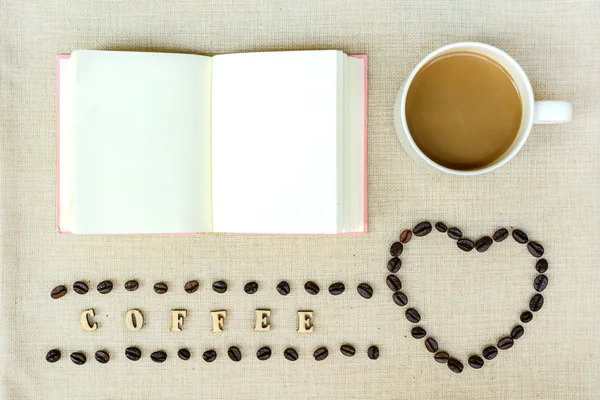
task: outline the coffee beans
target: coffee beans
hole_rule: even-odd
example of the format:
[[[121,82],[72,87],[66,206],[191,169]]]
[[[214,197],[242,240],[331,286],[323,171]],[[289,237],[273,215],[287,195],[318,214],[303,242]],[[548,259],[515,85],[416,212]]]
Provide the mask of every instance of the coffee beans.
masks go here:
[[[298,358],[298,354],[296,350],[292,348],[288,348],[284,350],[284,356],[287,360],[292,361],[296,361]]]
[[[402,232],[399,237],[399,241],[404,244],[406,244],[411,240],[412,236],[412,231],[407,229]]]
[[[256,357],[260,360],[266,360],[270,358],[272,353],[270,348],[266,346],[264,346],[257,350]]]
[[[103,364],[108,363],[110,359],[110,355],[104,350],[100,350],[95,352],[95,360]]]
[[[225,293],[227,290],[227,283],[223,281],[217,281],[212,284],[212,288],[215,292],[220,293]]]
[[[544,299],[542,295],[540,294],[535,294],[531,299],[529,305],[529,307],[531,311],[535,312],[539,311],[542,307],[544,303]]]
[[[515,241],[516,241],[519,243],[524,244],[528,242],[528,236],[522,231],[518,229],[514,229],[516,230],[513,230],[512,235]]]
[[[328,354],[328,349],[325,347],[320,347],[314,351],[313,356],[317,361],[321,361],[327,358]]]
[[[346,356],[349,357],[350,357],[354,356],[356,351],[354,347],[348,344],[345,344],[340,347],[340,349],[341,353]]]
[[[204,352],[202,357],[205,362],[210,363],[214,361],[217,357],[217,353],[213,350],[212,349]],[[241,359],[241,354],[240,357]]]
[[[424,236],[430,233],[432,229],[432,227],[431,223],[427,221],[425,221],[418,223],[413,229],[413,234],[420,237]]]
[[[411,334],[414,338],[419,339],[420,339],[426,336],[426,334],[427,334],[425,329],[421,327],[413,327],[411,331]]]
[[[524,332],[524,328],[520,325],[516,325],[512,330],[510,335],[513,340],[516,340],[523,336]]]
[[[249,294],[253,294],[257,292],[258,288],[258,283],[254,281],[252,281],[245,284],[244,289],[245,293]]]
[[[159,294],[163,294],[167,292],[168,291],[168,287],[166,283],[162,282],[157,282],[153,287],[155,293]]]
[[[362,283],[358,285],[357,290],[360,296],[366,299],[370,299],[371,298],[373,294],[373,290],[371,286],[365,283]]]
[[[328,289],[330,294],[335,295],[339,295],[344,292],[345,288],[345,286],[344,284],[340,282],[336,282],[336,283],[331,284]]]
[[[535,269],[540,273],[544,273],[547,271],[548,267],[548,261],[544,259],[541,259],[536,262]]]
[[[54,363],[60,360],[61,356],[61,352],[57,349],[51,349],[46,355],[46,361],[52,363]]]
[[[484,358],[488,360],[492,360],[493,359],[498,355],[498,351],[496,347],[494,346],[489,346],[485,348],[484,349],[482,353]]]
[[[447,364],[449,369],[453,372],[457,373],[461,373],[463,370],[463,364],[459,361],[453,358],[449,358]]]
[[[435,227],[438,232],[442,232],[442,233],[446,232],[448,228],[447,227],[444,223],[440,222],[437,222],[435,225]]]
[[[392,296],[393,300],[397,305],[402,307],[406,305],[408,303],[408,299],[406,295],[402,292],[398,291],[399,292],[395,292]]]
[[[195,293],[198,289],[200,285],[198,281],[196,280],[189,280],[184,286],[184,291],[189,294]]]
[[[406,310],[405,315],[408,321],[412,323],[418,323],[421,319],[421,317],[417,310],[413,309],[414,308],[410,308]]]
[[[538,292],[542,292],[547,286],[548,282],[548,278],[544,275],[538,275],[534,280],[533,285],[534,289]]]
[[[128,347],[125,351],[126,358],[127,358],[132,361],[136,361],[140,359],[141,357],[141,351],[139,348],[135,347]]]
[[[500,339],[497,344],[497,347],[502,350],[510,349],[513,346],[514,342],[512,338],[510,337],[505,337],[501,339]]]
[[[387,268],[390,272],[394,273],[398,272],[401,267],[402,263],[400,259],[397,257],[393,257],[388,261]]]
[[[286,281],[281,281],[277,286],[276,288],[279,293],[284,296],[288,295],[290,292],[291,291],[290,286]]]
[[[393,243],[390,249],[390,255],[393,257],[397,257],[401,255],[403,251],[403,246],[401,242],[397,242]]]
[[[541,257],[544,253],[544,249],[543,246],[536,242],[531,242],[527,243],[527,248],[531,255],[537,258]]]
[[[395,275],[389,275],[386,279],[386,284],[390,290],[395,291],[393,292],[399,291],[402,287],[402,285],[400,279]]]
[[[449,355],[448,353],[444,351],[439,351],[441,352],[437,352],[434,356],[435,361],[436,361],[439,363],[447,363],[449,360]]]
[[[63,296],[67,294],[67,290],[65,286],[63,285],[58,285],[60,286],[56,286],[51,292],[51,298],[54,299],[59,299],[63,297]]]
[[[111,292],[113,288],[113,284],[110,280],[106,280],[101,282],[97,285],[97,291],[102,294],[107,294]]]
[[[191,355],[190,351],[189,350],[185,348],[182,348],[178,350],[177,354],[180,359],[186,361],[190,359]]]
[[[471,240],[462,238],[464,239],[459,239],[457,242],[457,246],[462,250],[466,252],[470,252],[474,247],[474,243]]]
[[[320,290],[319,286],[315,283],[311,281],[309,281],[305,283],[304,287],[307,293],[311,294],[312,295],[316,295],[318,294]]]
[[[150,356],[152,361],[157,363],[161,363],[165,362],[167,358],[167,354],[163,351],[156,351],[150,354],[152,355]]]
[[[81,294],[85,294],[87,293],[89,289],[87,284],[81,281],[78,281],[73,284],[73,289],[76,293]]]
[[[499,228],[493,235],[493,240],[497,242],[501,242],[507,238],[509,234],[508,230],[504,228]]]
[[[475,249],[479,252],[484,252],[489,249],[492,244],[493,244],[493,240],[489,236],[485,236],[481,238],[475,243]]]
[[[79,352],[75,352],[70,355],[70,357],[71,361],[75,364],[78,365],[82,365],[86,363],[87,359],[85,355],[83,353]]]
[[[530,322],[533,318],[533,314],[529,311],[525,311],[521,314],[520,319],[520,321],[524,323],[526,323]]]
[[[241,352],[238,347],[232,346],[230,348],[229,346],[228,353],[227,351],[229,358],[233,361],[238,362],[241,360],[242,356]]]
[[[139,284],[137,280],[129,280],[124,284],[124,288],[128,291],[135,291],[139,288]]]
[[[449,227],[447,234],[451,239],[456,240],[460,239],[462,236],[462,231],[459,229],[455,227],[451,227],[450,229]]]
[[[376,360],[379,358],[379,350],[377,346],[373,345],[368,348],[367,353],[369,359]]]
[[[430,337],[425,340],[425,346],[428,351],[432,353],[436,353],[438,350],[438,344],[436,340]]]
[[[471,367],[475,369],[479,369],[483,367],[484,363],[483,359],[480,357],[476,355],[473,355],[469,357],[468,362]]]

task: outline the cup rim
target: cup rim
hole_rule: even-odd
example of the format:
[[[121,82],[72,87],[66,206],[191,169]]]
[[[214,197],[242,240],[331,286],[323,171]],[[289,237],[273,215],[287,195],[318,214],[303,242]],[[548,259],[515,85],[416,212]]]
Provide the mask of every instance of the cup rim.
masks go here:
[[[459,170],[446,167],[430,159],[415,143],[408,127],[406,116],[406,102],[408,91],[416,75],[424,65],[436,57],[451,50],[462,47],[479,47],[499,53],[505,56],[512,70],[508,72],[512,75],[515,70],[524,78],[526,90],[526,93],[520,93],[523,106],[525,108],[525,101],[532,108],[534,104],[534,99],[532,86],[527,75],[519,63],[508,54],[502,50],[494,46],[479,42],[458,42],[443,46],[431,52],[420,61],[411,72],[402,90],[400,108],[401,123],[411,147],[420,157],[431,166],[441,171],[456,175],[469,176],[481,174],[494,170],[505,164],[513,158],[523,146],[528,137],[533,124],[533,112],[529,113],[527,120],[522,122],[521,129],[525,131],[518,140],[515,140],[507,152],[497,160],[491,164],[474,170]]]

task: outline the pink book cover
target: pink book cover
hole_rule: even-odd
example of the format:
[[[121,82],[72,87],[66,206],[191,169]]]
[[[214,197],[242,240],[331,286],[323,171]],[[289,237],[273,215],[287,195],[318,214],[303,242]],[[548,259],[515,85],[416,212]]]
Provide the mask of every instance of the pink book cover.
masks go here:
[[[364,173],[363,204],[363,230],[343,233],[341,234],[364,234],[367,230],[367,144],[367,126],[368,104],[368,75],[367,71],[368,61],[367,55],[349,55],[351,57],[363,60],[364,64],[364,109],[363,154],[364,164],[363,169]],[[74,233],[61,228],[61,208],[60,204],[61,194],[61,190],[60,167],[61,169],[60,154],[61,149],[60,142],[60,134],[61,130],[60,121],[60,109],[61,95],[60,87],[61,79],[60,70],[61,72],[60,64],[61,60],[65,60],[71,57],[69,54],[60,54],[57,59],[57,78],[56,82],[57,86],[57,152],[56,160],[57,166],[57,190],[56,213],[56,229],[59,234],[72,234]],[[203,232],[157,233],[157,235],[191,235],[203,233]]]

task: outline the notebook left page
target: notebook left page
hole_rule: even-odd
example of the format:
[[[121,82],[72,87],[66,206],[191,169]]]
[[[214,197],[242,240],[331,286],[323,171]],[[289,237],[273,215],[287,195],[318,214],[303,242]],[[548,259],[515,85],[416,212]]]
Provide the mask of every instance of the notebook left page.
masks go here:
[[[198,55],[80,50],[73,52],[69,60],[61,60],[59,92],[59,231],[84,234],[135,233],[191,233],[212,231],[211,156],[211,86],[212,58]]]

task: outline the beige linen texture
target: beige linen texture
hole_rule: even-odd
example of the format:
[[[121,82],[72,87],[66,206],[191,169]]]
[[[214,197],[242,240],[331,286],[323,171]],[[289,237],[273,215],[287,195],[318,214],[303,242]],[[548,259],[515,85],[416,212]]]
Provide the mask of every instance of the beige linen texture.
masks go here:
[[[600,399],[600,278],[598,240],[600,233],[600,3],[593,1],[305,1],[46,1],[0,0],[1,263],[1,383],[3,399],[184,399],[188,398],[409,399],[508,399]],[[295,49],[336,49],[369,56],[368,169],[369,233],[359,236],[60,236],[55,232],[56,138],[56,55],[81,48],[178,52],[206,54]],[[474,239],[501,226],[521,228],[545,246],[550,266],[546,303],[514,346],[476,372],[467,366],[460,376],[434,361],[421,341],[410,337],[410,324],[384,284],[389,247],[401,230],[425,219],[456,225]],[[573,101],[573,123],[557,126],[536,126],[522,151],[509,164],[490,174],[470,178],[452,177],[415,164],[402,150],[394,133],[392,109],[397,90],[417,61],[439,46],[468,39],[496,45],[515,57],[529,75],[537,98]],[[534,259],[511,239],[493,246],[487,254],[461,253],[447,237],[435,232],[406,246],[400,275],[411,303],[423,316],[422,324],[444,349],[463,360],[509,332],[533,293]],[[252,332],[254,308],[271,308],[273,321],[271,333]],[[315,311],[315,334],[302,335],[295,333],[297,309]],[[122,319],[128,308],[140,308],[148,324],[139,332],[128,332]],[[80,311],[95,308],[100,329],[90,334],[78,327]],[[183,333],[169,333],[170,308],[188,308]],[[229,310],[223,334],[210,334],[210,310]],[[124,357],[124,348],[137,344],[145,354],[135,364]],[[376,294],[368,301],[358,296],[355,286],[363,281],[371,284]],[[242,361],[234,364],[226,355],[227,346],[236,344],[244,352]],[[270,345],[274,353],[269,361],[258,362],[254,354],[261,345]],[[117,288],[106,296],[94,290],[102,279],[112,279]],[[50,289],[65,282],[70,294],[59,300],[50,300]],[[327,294],[327,286],[336,280],[346,283],[346,292],[337,297]],[[73,281],[89,281],[92,290],[83,297],[72,292]],[[309,296],[301,287],[309,278],[322,286],[319,296]],[[231,288],[221,296],[210,289],[211,281],[224,278]],[[331,350],[327,361],[314,362],[312,351],[323,344]],[[182,285],[192,277],[201,281],[200,291],[187,296]],[[107,349],[113,358],[105,366],[92,359],[97,349]],[[164,364],[152,363],[148,354],[162,348],[170,356]],[[86,352],[88,363],[76,367],[68,357],[75,350]],[[54,365],[45,362],[45,353],[56,346],[64,357]],[[289,280],[293,291],[285,298],[274,290],[281,279]],[[358,349],[353,359],[342,356],[338,347],[347,341]],[[122,289],[125,280],[139,278],[142,287],[133,294]],[[261,287],[252,297],[243,293],[243,283],[255,279]],[[281,353],[289,345],[301,354],[297,362],[286,361]],[[368,360],[365,349],[373,343],[381,348],[380,360]],[[209,365],[200,358],[203,351],[215,347],[218,359]],[[160,297],[151,290],[157,281],[169,283],[170,291]],[[193,354],[187,363],[176,358],[176,350],[186,345]]]

